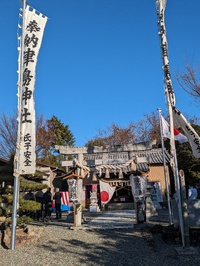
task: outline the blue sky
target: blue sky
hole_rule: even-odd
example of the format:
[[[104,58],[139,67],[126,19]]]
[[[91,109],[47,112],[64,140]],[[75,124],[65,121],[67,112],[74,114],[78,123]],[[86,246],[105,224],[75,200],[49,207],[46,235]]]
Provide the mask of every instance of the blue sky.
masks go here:
[[[164,90],[160,42],[158,31],[155,0],[47,0],[29,0],[29,5],[49,17],[44,34],[43,40],[38,59],[36,73],[35,96],[36,113],[49,119],[53,115],[57,116],[63,123],[68,125],[76,139],[76,145],[80,146],[96,135],[98,129],[105,129],[108,125],[115,123],[121,126],[126,126],[131,122],[136,122],[144,118],[144,114],[154,111],[161,107],[163,113],[167,112]],[[174,78],[176,71],[183,69],[187,60],[198,64],[200,56],[200,18],[199,14],[200,6],[200,0],[184,0],[178,1],[168,0],[165,15],[170,66],[173,84],[176,97],[176,105],[184,114],[195,115],[199,118],[199,108],[186,93],[181,90]],[[0,68],[0,85],[1,89],[0,106],[0,111],[11,115],[17,108],[17,60],[18,56],[17,47],[17,29],[19,9],[21,5],[20,0],[5,1],[1,0],[0,5],[1,14],[0,18],[1,36],[0,49],[1,53]]]

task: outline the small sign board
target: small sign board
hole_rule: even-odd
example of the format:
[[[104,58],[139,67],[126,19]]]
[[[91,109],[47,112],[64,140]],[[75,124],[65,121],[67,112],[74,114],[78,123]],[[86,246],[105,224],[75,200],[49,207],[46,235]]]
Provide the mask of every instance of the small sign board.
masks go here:
[[[90,205],[89,208],[89,212],[97,212],[97,205]]]

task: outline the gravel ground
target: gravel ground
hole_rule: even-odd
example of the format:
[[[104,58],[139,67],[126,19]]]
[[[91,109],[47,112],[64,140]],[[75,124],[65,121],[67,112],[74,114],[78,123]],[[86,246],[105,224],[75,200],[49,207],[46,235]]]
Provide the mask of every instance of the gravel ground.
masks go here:
[[[195,247],[196,255],[179,255],[176,251],[174,245],[164,243],[160,234],[150,234],[149,224],[137,225],[133,228],[107,230],[90,228],[73,230],[69,228],[69,223],[63,222],[58,222],[54,221],[40,225],[40,223],[34,226],[44,226],[44,230],[40,238],[36,242],[17,246],[14,251],[0,247],[0,265],[21,266],[29,266],[68,265],[79,265],[83,266],[102,265],[113,265],[117,266],[121,265],[144,266],[167,266],[171,265],[176,266],[200,266],[200,246]]]

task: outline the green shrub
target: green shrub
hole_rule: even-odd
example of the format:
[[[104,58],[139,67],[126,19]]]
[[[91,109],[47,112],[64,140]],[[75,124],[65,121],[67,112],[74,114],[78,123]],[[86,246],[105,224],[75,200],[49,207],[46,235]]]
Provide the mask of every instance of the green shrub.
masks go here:
[[[40,210],[41,208],[41,204],[35,201],[27,200],[23,200],[25,199],[20,198],[19,203],[19,211],[24,212],[33,212],[37,210]]]
[[[35,215],[36,211],[41,209],[41,204],[37,202],[29,200],[25,200],[21,198],[19,202],[19,207],[18,211],[19,217],[19,224],[22,223],[26,224],[32,222]]]
[[[23,226],[24,224],[28,224],[32,222],[34,220],[28,216],[24,215],[20,217],[17,219],[17,226]]]
[[[2,202],[10,204],[14,203],[13,202],[13,195],[11,194],[3,194],[2,197]]]
[[[7,207],[3,209],[3,212],[4,216],[10,216],[12,213],[12,205],[8,205]]]
[[[41,189],[45,189],[48,188],[48,185],[39,183],[28,183],[26,180],[22,179],[20,183],[20,191],[24,191],[23,192],[31,190],[32,191],[37,191]]]

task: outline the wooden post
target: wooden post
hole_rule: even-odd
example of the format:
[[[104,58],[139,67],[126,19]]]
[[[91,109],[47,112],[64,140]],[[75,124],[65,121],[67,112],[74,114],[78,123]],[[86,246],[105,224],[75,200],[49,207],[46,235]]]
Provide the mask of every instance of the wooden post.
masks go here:
[[[82,207],[80,203],[74,203],[73,207],[74,205],[74,227],[80,227],[82,224]]]

